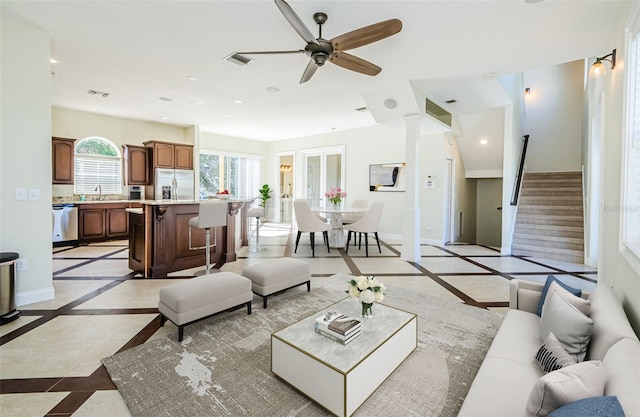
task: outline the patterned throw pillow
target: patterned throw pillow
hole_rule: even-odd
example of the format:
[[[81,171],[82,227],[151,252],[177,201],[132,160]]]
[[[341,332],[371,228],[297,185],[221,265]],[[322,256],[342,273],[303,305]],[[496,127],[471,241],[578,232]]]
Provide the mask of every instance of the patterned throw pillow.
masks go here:
[[[536,360],[545,373],[551,372],[576,363],[576,361],[569,355],[553,333],[551,331],[543,342],[543,344],[538,351],[535,357]]]

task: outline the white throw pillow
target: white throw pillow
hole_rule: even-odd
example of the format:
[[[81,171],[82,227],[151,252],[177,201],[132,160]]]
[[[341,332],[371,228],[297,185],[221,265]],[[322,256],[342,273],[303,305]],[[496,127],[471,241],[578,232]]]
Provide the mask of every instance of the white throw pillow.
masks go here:
[[[535,383],[528,400],[526,407],[526,416],[531,417],[545,417],[557,408],[581,399],[604,395],[605,375],[600,361],[586,361],[551,372],[543,376]]]
[[[545,300],[545,304],[549,299],[554,292],[558,291],[563,298],[574,306],[585,315],[590,316],[591,301],[580,297],[576,296],[564,288],[555,281],[550,284]],[[544,312],[544,305],[543,310]]]
[[[544,305],[540,322],[540,336],[541,340],[545,340],[549,333],[553,333],[573,359],[577,362],[583,361],[586,355],[587,346],[590,339],[593,327],[593,320],[581,312],[570,302],[565,299],[560,291],[554,291]]]

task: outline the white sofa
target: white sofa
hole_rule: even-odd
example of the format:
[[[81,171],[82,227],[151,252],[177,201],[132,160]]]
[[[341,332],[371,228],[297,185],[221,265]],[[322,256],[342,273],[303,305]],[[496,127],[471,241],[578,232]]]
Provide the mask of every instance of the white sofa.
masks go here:
[[[540,317],[535,314],[544,284],[513,279],[510,283],[510,308],[471,386],[458,417],[511,417],[526,416],[527,401],[536,381],[544,375],[534,356],[542,344],[540,337]],[[617,397],[627,417],[640,417],[640,345],[620,304],[609,287],[599,284],[589,297],[591,304],[590,316],[593,321],[593,332],[587,348],[587,360],[601,360],[605,375],[604,395]]]

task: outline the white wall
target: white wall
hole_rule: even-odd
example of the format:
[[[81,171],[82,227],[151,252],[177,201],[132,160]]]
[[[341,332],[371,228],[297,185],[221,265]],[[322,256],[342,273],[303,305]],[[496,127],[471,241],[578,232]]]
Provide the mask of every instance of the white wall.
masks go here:
[[[52,110],[52,126],[53,136],[71,138],[79,140],[91,136],[99,136],[109,139],[119,147],[126,144],[141,145],[146,141],[153,140],[181,143],[188,143],[193,144],[192,139],[186,137],[184,127],[167,124],[117,117],[55,107]]]
[[[608,71],[606,76],[595,82],[600,82],[605,95],[603,128],[604,126],[602,179],[602,201],[600,217],[600,243],[598,273],[599,285],[611,285],[616,296],[621,300],[623,307],[633,326],[636,334],[640,334],[640,274],[634,270],[620,252],[620,238],[621,176],[621,167],[624,161],[623,156],[624,119],[622,109],[626,57],[624,35],[625,23],[633,2],[626,2],[622,7],[615,31],[612,35],[611,45],[617,48],[617,59],[615,71]],[[590,100],[597,100],[597,97],[590,97]]]
[[[312,149],[346,145],[345,156],[346,183],[344,188],[348,194],[346,200],[347,205],[355,199],[366,199],[370,204],[379,201],[384,202],[384,208],[381,223],[381,230],[382,234],[400,235],[402,228],[402,217],[397,213],[402,213],[404,201],[404,193],[392,192],[370,192],[368,188],[369,178],[368,179],[369,164],[404,162],[405,156],[405,133],[380,124],[370,127],[274,142],[268,143],[268,163],[267,182],[273,187],[279,179],[279,168],[274,154],[282,152],[295,151],[294,172],[294,198],[303,198],[303,170],[304,162],[302,156],[302,151]]]
[[[507,255],[511,253],[511,247],[516,211],[516,207],[510,205],[517,172],[522,145],[523,130],[522,121],[524,113],[523,104],[523,86],[519,74],[511,74],[513,75],[502,76],[499,80],[505,91],[511,100],[512,105],[505,106],[504,151],[503,173],[502,212],[502,242],[501,253]]]
[[[529,145],[526,158],[527,172],[572,171],[577,171],[581,170],[582,150],[582,125],[584,66],[583,61],[575,61],[565,64],[545,67],[527,71],[523,73],[524,88],[531,88],[531,96],[525,99],[526,116],[523,123],[525,134],[530,134]]]
[[[51,154],[51,80],[49,59],[51,52],[51,40],[48,33],[38,28],[3,16],[1,20],[1,52],[0,67],[1,71],[0,156],[0,251],[5,252],[18,252],[22,258],[27,260],[28,269],[17,273],[16,303],[20,305],[54,298],[52,282],[52,239],[51,188],[52,173]],[[15,201],[15,188],[35,189],[39,192],[39,200]]]
[[[445,155],[453,159],[455,168],[454,203],[454,232],[450,239],[457,242],[476,243],[476,229],[477,225],[476,218],[477,203],[476,180],[472,179],[466,178],[467,169],[456,139],[452,134],[446,135],[447,141],[445,145]],[[461,228],[458,222],[460,212],[462,212],[463,223]]]

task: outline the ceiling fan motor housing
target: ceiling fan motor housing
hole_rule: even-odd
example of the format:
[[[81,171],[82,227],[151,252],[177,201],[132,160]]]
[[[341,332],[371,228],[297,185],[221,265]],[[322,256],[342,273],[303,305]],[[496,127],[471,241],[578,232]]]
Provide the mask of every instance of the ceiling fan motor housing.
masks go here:
[[[305,52],[309,57],[313,59],[317,66],[322,66],[330,58],[333,52],[333,48],[330,42],[321,38],[317,38],[318,44],[308,43],[305,48]]]

